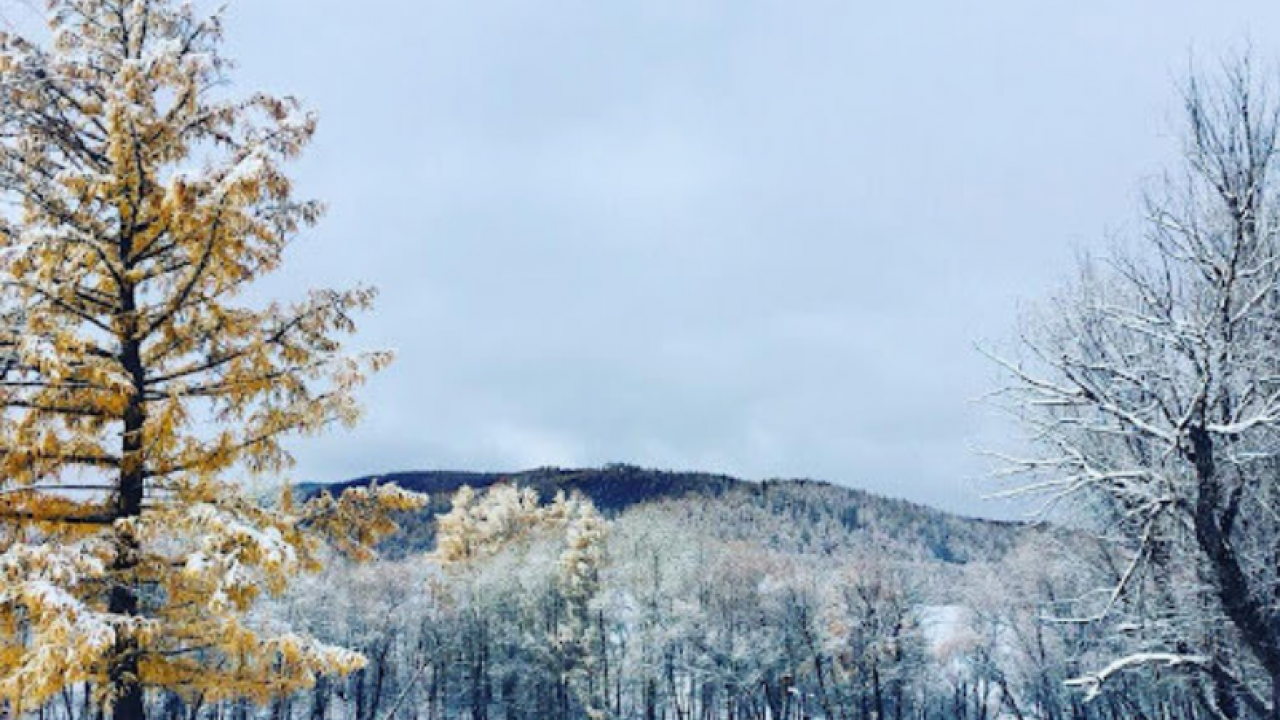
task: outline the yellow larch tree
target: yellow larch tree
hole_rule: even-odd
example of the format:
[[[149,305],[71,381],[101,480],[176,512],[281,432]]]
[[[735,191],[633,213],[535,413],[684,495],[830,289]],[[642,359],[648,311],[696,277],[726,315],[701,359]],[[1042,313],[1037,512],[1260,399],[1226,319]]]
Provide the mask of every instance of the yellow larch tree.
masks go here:
[[[464,485],[453,496],[451,510],[437,519],[436,548],[431,557],[452,573],[474,571],[476,565],[504,552],[525,553],[531,543],[551,539],[559,548],[555,569],[555,586],[563,605],[552,638],[564,682],[572,687],[589,718],[606,717],[607,700],[589,677],[598,664],[590,646],[597,629],[592,623],[591,606],[600,590],[610,524],[589,499],[576,492],[568,496],[561,490],[548,505],[541,505],[536,489],[500,483],[481,494]]]
[[[420,506],[422,499],[391,487],[368,488],[304,503],[263,503],[234,480],[282,471],[292,462],[282,439],[357,418],[354,389],[389,358],[382,354],[348,355],[339,341],[373,299],[372,290],[316,291],[294,305],[254,303],[244,293],[253,281],[278,268],[289,241],[320,217],[320,204],[296,198],[282,165],[301,151],[313,134],[316,119],[290,97],[229,97],[219,19],[170,0],[50,0],[48,42],[0,35],[0,322],[0,705],[31,710],[71,683],[88,682],[116,720],[143,718],[147,690],[162,687],[211,699],[232,696],[262,699],[306,685],[320,673],[358,668],[360,656],[297,634],[254,627],[245,615],[259,595],[282,590],[295,572],[316,568],[324,538],[357,555],[390,528],[387,512]]]

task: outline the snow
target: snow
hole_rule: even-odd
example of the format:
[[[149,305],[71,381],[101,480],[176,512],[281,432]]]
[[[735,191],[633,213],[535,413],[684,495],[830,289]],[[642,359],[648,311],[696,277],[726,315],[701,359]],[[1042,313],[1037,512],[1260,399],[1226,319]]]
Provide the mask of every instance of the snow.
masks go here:
[[[20,340],[19,352],[23,359],[28,362],[42,367],[48,364],[56,363],[61,359],[57,348],[48,338],[35,335],[26,335]]]
[[[1164,664],[1171,667],[1185,664],[1202,665],[1211,661],[1205,656],[1150,652],[1146,653],[1136,653],[1116,660],[1098,672],[1065,681],[1067,686],[1086,688],[1086,699],[1093,699],[1100,694],[1104,683],[1113,675],[1135,667],[1151,664]]]
[[[921,631],[931,652],[936,656],[941,657],[949,654],[952,649],[973,642],[975,635],[972,626],[971,610],[961,605],[933,605],[922,607],[919,614]]]
[[[260,177],[268,169],[268,160],[265,149],[260,146],[256,146],[227,171],[218,186],[219,191],[224,193],[240,183]]]

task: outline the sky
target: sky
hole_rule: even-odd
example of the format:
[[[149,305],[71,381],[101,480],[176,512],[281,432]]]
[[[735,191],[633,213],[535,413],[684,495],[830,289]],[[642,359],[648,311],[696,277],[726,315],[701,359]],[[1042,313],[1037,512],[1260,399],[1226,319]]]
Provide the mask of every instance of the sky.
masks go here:
[[[748,478],[814,477],[979,516],[1014,517],[1023,507],[982,499],[996,488],[981,450],[1018,447],[1019,431],[979,399],[1001,385],[999,371],[976,347],[1006,348],[1025,310],[1063,283],[1078,255],[1141,232],[1137,211],[1144,183],[1177,161],[1178,83],[1192,65],[1208,67],[1247,46],[1273,66],[1280,58],[1280,6],[1273,2],[894,2],[711,0],[475,0],[237,0],[227,12],[227,52],[239,61],[230,90],[296,94],[321,116],[320,132],[295,171],[301,191],[329,203],[327,219],[300,240],[267,291],[290,298],[310,287],[370,283],[382,289],[378,308],[364,320],[356,346],[396,349],[398,361],[368,385],[362,425],[296,443],[297,479],[326,481],[410,469],[504,470],[626,462],[651,467],[716,471]]]

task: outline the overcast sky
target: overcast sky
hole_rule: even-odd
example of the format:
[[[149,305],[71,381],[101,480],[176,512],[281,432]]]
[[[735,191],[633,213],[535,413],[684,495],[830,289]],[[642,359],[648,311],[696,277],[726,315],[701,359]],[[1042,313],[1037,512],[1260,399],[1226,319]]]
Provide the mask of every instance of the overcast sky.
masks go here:
[[[234,88],[297,94],[321,114],[321,133],[296,170],[303,190],[331,204],[326,221],[297,246],[272,291],[293,295],[312,285],[377,284],[381,305],[364,323],[359,345],[397,348],[399,361],[370,385],[361,427],[296,444],[299,479],[333,480],[385,471],[429,468],[503,470],[626,462],[655,467],[719,471],[750,478],[816,477],[969,513],[1001,516],[1010,510],[981,500],[987,466],[975,449],[1013,444],[1011,429],[974,400],[997,385],[997,374],[973,346],[1007,344],[1022,306],[1053,290],[1080,249],[1104,247],[1111,235],[1131,233],[1142,182],[1174,160],[1178,81],[1194,56],[1207,62],[1249,42],[1268,61],[1280,56],[1280,4],[1273,2],[900,2],[701,0],[453,0],[240,0],[230,6],[228,51],[240,61]]]

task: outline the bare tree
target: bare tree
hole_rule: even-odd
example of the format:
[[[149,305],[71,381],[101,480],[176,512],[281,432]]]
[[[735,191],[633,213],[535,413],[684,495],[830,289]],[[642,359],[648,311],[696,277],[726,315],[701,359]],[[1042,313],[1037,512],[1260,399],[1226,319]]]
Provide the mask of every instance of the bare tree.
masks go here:
[[[1175,666],[1204,689],[1204,703],[1219,716],[1280,718],[1280,626],[1277,615],[1280,510],[1276,479],[1280,466],[1280,242],[1276,194],[1277,105],[1274,89],[1244,57],[1210,77],[1193,77],[1184,87],[1185,124],[1182,168],[1146,199],[1146,233],[1134,251],[1103,261],[1085,261],[1078,278],[1023,335],[1019,360],[1000,359],[1012,379],[1004,395],[1033,434],[1038,451],[1031,458],[1011,458],[1013,471],[1029,476],[1021,491],[1044,494],[1051,505],[1066,501],[1118,536],[1124,557],[1116,584],[1087,615],[1134,613],[1135,651],[1077,681],[1096,695],[1111,676],[1143,665]]]

